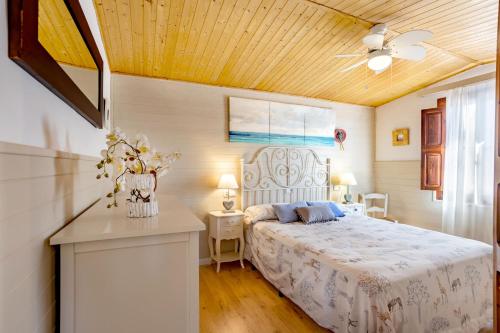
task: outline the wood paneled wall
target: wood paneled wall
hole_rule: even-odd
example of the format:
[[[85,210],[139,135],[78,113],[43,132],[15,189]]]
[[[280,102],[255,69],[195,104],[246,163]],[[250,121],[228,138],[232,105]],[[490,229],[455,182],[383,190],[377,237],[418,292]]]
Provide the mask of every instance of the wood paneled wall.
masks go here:
[[[0,143],[0,326],[0,332],[54,332],[56,309],[55,251],[48,243],[49,237],[74,217],[88,207],[102,195],[102,184],[95,179],[95,165],[97,158],[59,152],[51,150],[7,143]]]
[[[132,135],[137,131],[145,132],[159,151],[179,150],[183,155],[180,161],[174,164],[170,174],[160,179],[159,191],[176,195],[195,212],[197,216],[206,222],[208,211],[221,209],[223,192],[215,189],[220,174],[230,172],[239,175],[239,158],[251,159],[258,149],[266,145],[242,143],[229,143],[227,135],[228,113],[228,96],[233,96],[268,100],[281,102],[332,108],[336,111],[337,126],[347,130],[347,139],[344,151],[340,151],[338,146],[333,149],[317,148],[320,154],[333,158],[334,169],[353,171],[360,185],[352,188],[354,192],[373,191],[374,131],[374,112],[372,108],[285,95],[248,90],[216,87],[206,85],[121,75],[114,75],[112,79],[114,124]],[[206,232],[200,236],[200,258],[208,257]]]
[[[410,161],[375,161],[375,191],[379,193],[389,193],[389,214],[403,223],[434,230],[441,231],[442,205],[440,201],[433,201],[432,192],[420,190],[420,160],[414,160]]]

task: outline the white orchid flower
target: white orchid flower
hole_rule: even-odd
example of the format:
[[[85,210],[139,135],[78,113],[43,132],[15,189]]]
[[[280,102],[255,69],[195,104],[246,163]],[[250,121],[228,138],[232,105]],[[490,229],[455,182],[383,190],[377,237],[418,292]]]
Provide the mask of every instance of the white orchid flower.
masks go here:
[[[150,160],[149,161],[149,166],[154,169],[161,167],[161,166],[164,162],[164,155],[160,153],[155,151],[151,156]]]
[[[113,159],[113,176],[115,179],[122,174],[125,170],[125,162],[121,159]]]
[[[110,146],[114,144],[120,140],[126,140],[126,136],[121,130],[118,126],[114,130],[109,133],[106,137],[108,141],[107,140],[107,145]]]
[[[151,148],[148,137],[146,135],[142,134],[137,134],[135,140],[135,145],[140,152],[142,154],[146,154],[151,151]]]

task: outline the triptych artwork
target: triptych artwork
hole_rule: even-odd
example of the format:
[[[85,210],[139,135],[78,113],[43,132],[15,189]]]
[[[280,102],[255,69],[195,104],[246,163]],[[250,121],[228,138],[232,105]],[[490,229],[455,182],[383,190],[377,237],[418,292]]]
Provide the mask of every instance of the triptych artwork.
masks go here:
[[[335,126],[335,112],[331,109],[258,100],[234,97],[230,97],[229,103],[230,111],[229,138],[230,142],[246,142],[276,145],[283,145],[334,146],[335,142],[334,136]]]

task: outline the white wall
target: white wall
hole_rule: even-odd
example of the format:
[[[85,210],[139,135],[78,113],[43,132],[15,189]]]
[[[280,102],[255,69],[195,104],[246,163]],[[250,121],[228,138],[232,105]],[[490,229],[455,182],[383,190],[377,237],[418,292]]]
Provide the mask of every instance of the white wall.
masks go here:
[[[238,178],[240,158],[250,159],[256,151],[265,145],[242,143],[229,143],[227,138],[228,116],[228,96],[233,96],[268,100],[281,102],[332,108],[336,111],[337,127],[345,128],[348,136],[344,151],[340,151],[338,146],[334,148],[316,148],[321,155],[333,158],[334,170],[352,170],[360,185],[352,188],[354,193],[373,190],[374,130],[374,115],[373,108],[329,102],[322,100],[248,90],[217,87],[190,83],[121,75],[113,75],[112,80],[114,124],[130,134],[140,131],[148,135],[152,143],[160,152],[178,150],[184,155],[173,167],[172,172],[160,180],[159,192],[175,194],[197,214],[206,223],[208,211],[221,209],[223,191],[215,189],[219,175],[228,172],[233,172]],[[200,239],[200,254],[202,258],[208,257],[207,239],[205,232]]]
[[[102,195],[102,185],[95,180],[95,157],[104,145],[105,131],[96,129],[56,96],[8,58],[7,0],[0,0],[0,216],[0,332],[54,332],[56,308],[55,251],[48,244],[48,237]],[[81,4],[102,54],[104,50],[97,24],[92,0],[82,0]],[[105,61],[104,86],[104,97],[110,98],[110,72]]]
[[[420,163],[421,141],[421,109],[437,107],[437,99],[446,96],[446,91],[421,97],[421,90],[402,97],[376,108],[376,131],[375,191],[389,194],[389,213],[402,222],[430,229],[441,230],[442,207],[441,202],[434,200],[432,191],[420,191]],[[437,87],[454,82],[495,71],[495,63],[480,66],[437,83],[430,87]],[[392,146],[392,130],[398,128],[410,128],[410,144],[406,146]]]

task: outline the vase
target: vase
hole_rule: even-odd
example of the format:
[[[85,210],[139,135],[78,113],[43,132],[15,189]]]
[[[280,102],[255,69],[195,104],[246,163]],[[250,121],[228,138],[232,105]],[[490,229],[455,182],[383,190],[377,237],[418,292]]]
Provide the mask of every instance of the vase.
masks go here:
[[[125,174],[125,183],[130,195],[127,201],[127,211],[128,217],[135,218],[149,217],[157,215],[159,212],[158,207],[158,203],[155,196],[156,179],[153,174]]]

